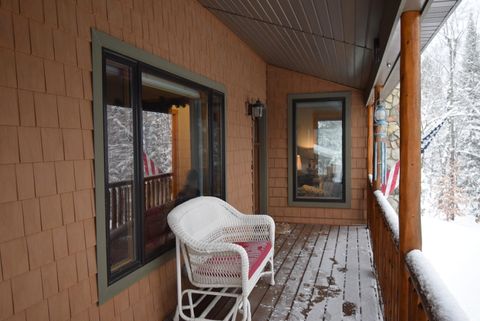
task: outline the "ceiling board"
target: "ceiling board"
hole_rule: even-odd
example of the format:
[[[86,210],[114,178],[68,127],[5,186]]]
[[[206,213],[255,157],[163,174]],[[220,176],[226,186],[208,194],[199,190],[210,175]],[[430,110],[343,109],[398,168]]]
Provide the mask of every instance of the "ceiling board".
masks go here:
[[[398,34],[398,21],[403,6],[410,8],[422,5],[427,2],[422,17],[423,32],[421,38],[423,48],[459,0],[343,0],[197,0],[215,15],[264,59],[267,63],[316,76],[320,78],[363,90],[368,94],[374,84],[386,82],[393,72],[384,66],[387,62],[394,63],[398,60],[399,49]],[[379,38],[379,50],[382,60],[374,61],[374,41]]]

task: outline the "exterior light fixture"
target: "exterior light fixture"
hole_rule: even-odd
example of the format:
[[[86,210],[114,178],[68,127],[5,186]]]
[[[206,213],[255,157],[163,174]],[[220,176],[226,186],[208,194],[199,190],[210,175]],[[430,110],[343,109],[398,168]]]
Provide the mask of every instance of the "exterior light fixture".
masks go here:
[[[266,108],[264,104],[258,99],[253,103],[248,103],[248,115],[252,115],[250,116],[254,119],[257,118],[261,118],[263,115],[263,113]]]
[[[375,108],[374,117],[375,132],[374,151],[373,159],[374,163],[374,173],[373,178],[375,182],[379,182],[379,189],[386,180],[386,144],[385,140],[386,136],[387,114],[384,103],[382,101],[378,100]]]
[[[386,122],[386,111],[384,103],[379,101],[376,106],[375,108],[374,117],[375,121],[375,125],[379,126],[380,125],[384,125]]]

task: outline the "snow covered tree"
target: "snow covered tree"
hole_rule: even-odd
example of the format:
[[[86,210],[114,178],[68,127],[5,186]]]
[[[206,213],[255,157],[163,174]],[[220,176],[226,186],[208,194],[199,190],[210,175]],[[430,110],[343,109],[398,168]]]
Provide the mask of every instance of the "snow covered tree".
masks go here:
[[[456,216],[466,213],[480,215],[480,185],[478,181],[480,170],[480,65],[477,28],[472,17],[467,21],[454,13],[443,27],[437,38],[422,55],[422,128],[424,135],[437,125],[443,124],[423,156],[422,176],[423,182],[423,208],[431,213],[438,213],[447,220],[453,220]]]
[[[438,88],[445,88],[445,70],[442,63],[438,61],[434,55],[429,53],[440,50],[436,48],[439,43],[432,43],[428,51],[422,55],[421,70],[422,75],[421,79],[422,125],[422,136],[426,135],[443,121],[444,116],[446,113],[446,92]],[[424,209],[432,209],[436,212],[441,210],[437,208],[441,190],[441,184],[437,184],[438,178],[446,174],[445,165],[443,160],[444,148],[442,144],[446,132],[442,125],[441,131],[432,139],[431,143],[422,156],[422,195],[423,199],[422,204]]]
[[[459,148],[459,157],[463,166],[463,172],[462,179],[459,183],[465,191],[471,198],[470,207],[470,211],[476,213],[477,218],[480,218],[480,184],[478,181],[478,174],[474,176],[474,173],[480,173],[480,59],[479,55],[477,27],[472,15],[470,15],[466,29],[461,74],[461,96],[462,110],[465,116],[461,117],[463,121],[459,136],[468,138],[470,139],[463,139]]]

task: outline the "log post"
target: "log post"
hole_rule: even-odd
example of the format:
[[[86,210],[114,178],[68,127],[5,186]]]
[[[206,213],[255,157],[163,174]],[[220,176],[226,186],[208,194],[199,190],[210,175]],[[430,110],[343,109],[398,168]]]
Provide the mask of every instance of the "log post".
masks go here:
[[[373,104],[369,104],[367,108],[368,108],[367,123],[368,128],[367,143],[367,175],[373,175]]]
[[[374,226],[373,222],[374,216],[373,191],[370,187],[372,183],[373,175],[373,139],[374,141],[373,132],[373,103],[367,106],[367,127],[368,131],[367,138],[367,178],[368,182],[367,193],[367,219],[369,227],[372,233],[374,232]],[[372,175],[372,179],[371,180],[370,175]]]
[[[400,312],[400,321],[408,321],[408,272],[405,265],[405,254],[414,249],[421,249],[421,231],[420,208],[421,186],[421,154],[420,150],[421,134],[420,121],[421,117],[420,102],[420,11],[405,11],[401,17],[401,46],[400,69],[400,175],[399,212],[400,242]]]

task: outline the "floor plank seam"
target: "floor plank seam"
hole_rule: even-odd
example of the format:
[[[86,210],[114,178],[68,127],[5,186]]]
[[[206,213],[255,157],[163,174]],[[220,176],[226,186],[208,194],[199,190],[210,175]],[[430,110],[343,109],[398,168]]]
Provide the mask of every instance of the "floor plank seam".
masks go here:
[[[365,227],[365,230],[367,241],[368,252],[370,259],[371,268],[373,273],[375,277],[375,283],[376,285],[374,293],[376,296],[376,300],[379,305],[378,313],[377,316],[379,320],[383,320],[384,319],[383,312],[383,305],[381,293],[381,289],[379,284],[378,281],[378,277],[373,259],[373,252],[371,246],[371,242],[369,229]]]
[[[298,278],[301,280],[298,283],[297,290],[296,288],[295,294],[297,294],[299,289],[301,285],[303,280],[303,276],[307,270],[312,258],[312,255],[315,249],[319,239],[320,235],[320,233],[323,229],[323,227],[322,226],[318,232],[317,230],[317,233],[314,245],[311,250],[309,256],[302,274],[302,278]],[[288,320],[295,301],[295,299],[293,299],[291,305],[290,303],[290,308],[288,311],[286,316],[284,320]]]
[[[295,262],[292,267],[292,268],[288,274],[285,284],[284,284],[280,293],[283,293],[285,288],[285,286],[291,276],[292,273],[299,258],[302,253],[302,251],[305,247],[305,245],[307,242],[309,236],[313,230],[313,225],[312,228],[309,233],[308,236],[305,237],[305,240],[301,249],[297,255],[295,261]],[[272,308],[269,314],[268,320],[270,320],[275,309],[274,307],[277,305],[279,298],[280,300],[281,295],[279,295]]]
[[[357,253],[358,271],[358,279],[359,293],[360,303],[362,302],[361,279],[361,267],[360,254],[361,248],[359,234],[359,230],[357,229],[356,237],[357,243]],[[360,317],[361,321],[363,318],[363,309],[362,304],[358,304],[360,305],[359,309]]]
[[[328,304],[331,293],[332,278],[333,276],[334,261],[332,261],[332,264],[330,270],[330,275],[328,279],[327,277],[328,286],[327,291],[327,295],[325,299],[325,304],[324,311],[322,319],[324,321],[327,313]],[[338,241],[340,233],[340,228],[338,227],[336,228],[338,229],[337,236],[335,244],[335,247],[333,255],[333,259],[335,258],[337,250],[338,245]]]
[[[289,236],[288,238],[293,238],[295,237],[295,240],[289,249],[287,253],[283,259],[282,258],[282,263],[277,266],[282,267],[288,257],[288,254],[290,254],[295,245],[298,241],[300,236],[304,231],[307,227],[307,225],[303,225],[303,227],[301,231],[298,236]],[[256,314],[255,313],[256,311],[263,301],[270,288],[268,285],[265,292],[259,301],[259,303],[256,308],[254,312],[252,308],[252,316]],[[281,268],[279,268],[275,274],[276,277],[281,270]]]
[[[318,263],[318,267],[316,267],[315,278],[314,276],[313,284],[311,285],[309,293],[307,293],[307,297],[303,303],[307,303],[307,307],[304,309],[308,311],[312,309],[313,303],[312,301],[313,299],[315,288],[315,284],[317,284],[320,272],[320,268],[323,262],[325,252],[331,232],[332,228],[331,226],[328,226],[328,231],[326,234],[322,234],[325,232],[319,233],[319,237],[320,235],[324,235],[326,236],[325,241],[322,248],[320,258]],[[306,320],[307,316],[309,315],[304,315]],[[322,232],[323,230],[323,226],[321,230]]]

